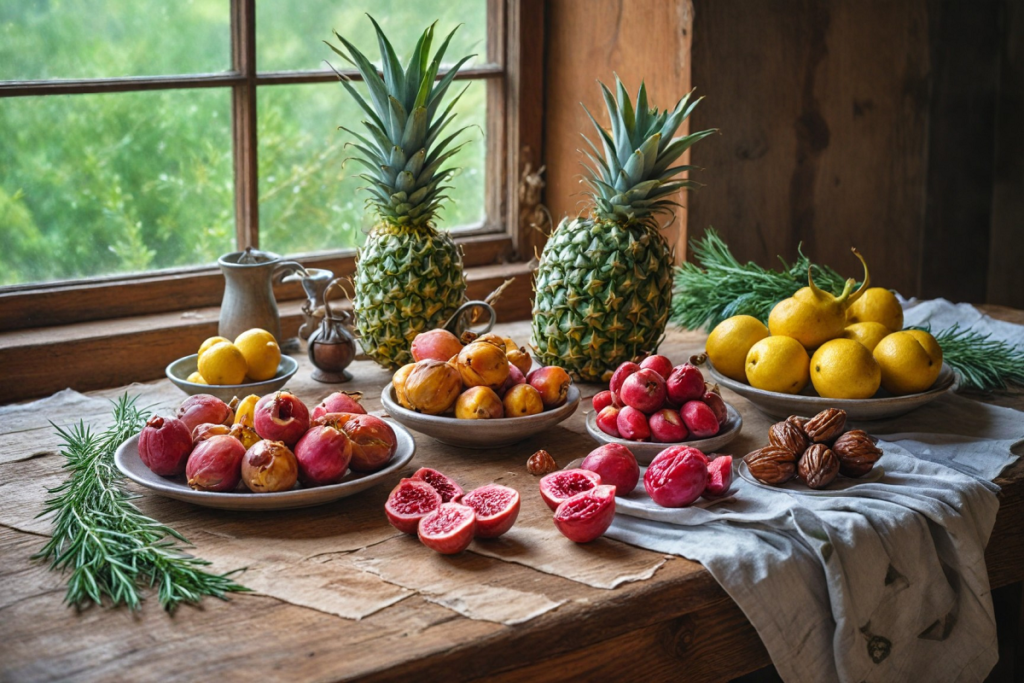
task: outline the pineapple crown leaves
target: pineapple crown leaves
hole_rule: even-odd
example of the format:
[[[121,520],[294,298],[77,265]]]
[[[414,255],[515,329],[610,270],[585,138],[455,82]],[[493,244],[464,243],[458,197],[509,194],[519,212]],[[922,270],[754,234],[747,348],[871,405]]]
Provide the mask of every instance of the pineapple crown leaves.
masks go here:
[[[356,140],[349,143],[358,152],[350,158],[368,170],[358,176],[368,183],[363,189],[370,194],[367,203],[375,208],[383,219],[396,225],[418,227],[429,226],[447,196],[443,192],[451,187],[444,184],[458,169],[441,167],[466,144],[452,144],[467,127],[462,128],[442,138],[441,134],[456,116],[452,109],[469,86],[460,90],[442,109],[447,94],[460,68],[475,55],[460,58],[443,77],[437,79],[444,55],[458,27],[449,33],[431,57],[436,21],[422,33],[404,70],[393,46],[372,16],[367,15],[374,26],[381,56],[382,72],[347,39],[335,31],[341,48],[324,41],[333,51],[358,70],[369,91],[369,99],[360,94],[349,79],[335,69],[341,83],[368,117],[361,122],[366,130],[364,135],[344,126],[340,127]]]
[[[700,183],[687,179],[674,179],[677,174],[697,169],[689,165],[673,165],[694,143],[718,131],[710,129],[674,138],[675,133],[696,107],[703,97],[690,102],[693,91],[682,97],[672,110],[661,111],[648,105],[646,86],[642,81],[634,106],[620,79],[616,75],[616,95],[600,82],[611,125],[610,131],[602,128],[590,111],[583,107],[599,135],[601,150],[587,136],[583,137],[590,149],[581,150],[593,164],[584,180],[592,188],[593,211],[599,219],[635,221],[653,225],[654,215],[680,205],[668,197],[683,189],[698,187]]]

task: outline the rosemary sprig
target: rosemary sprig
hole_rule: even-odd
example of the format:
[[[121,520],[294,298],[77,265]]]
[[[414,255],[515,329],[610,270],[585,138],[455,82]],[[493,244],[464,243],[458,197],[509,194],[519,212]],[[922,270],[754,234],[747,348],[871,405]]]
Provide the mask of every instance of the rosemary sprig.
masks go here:
[[[61,452],[70,475],[60,486],[52,489],[43,514],[54,513],[52,537],[35,557],[49,560],[51,569],[70,570],[65,602],[80,607],[90,603],[102,604],[105,597],[115,606],[123,603],[135,611],[141,604],[140,585],[156,586],[161,604],[170,613],[181,603],[197,603],[206,595],[226,600],[226,593],[249,590],[231,580],[232,573],[214,575],[201,570],[210,562],[184,554],[182,547],[189,542],[173,529],[142,514],[131,501],[134,497],[126,491],[113,459],[114,452],[119,444],[141,430],[149,414],[135,406],[136,400],[126,394],[114,402],[114,424],[99,435],[82,422],[67,429],[54,426],[63,441]]]
[[[944,360],[960,377],[962,386],[985,392],[1007,389],[1009,384],[1024,386],[1024,350],[1003,341],[990,339],[990,335],[969,329],[960,328],[959,323],[935,334],[935,338],[942,350]],[[930,332],[930,326],[912,326]]]
[[[777,302],[789,297],[807,284],[807,273],[810,266],[815,283],[824,290],[838,295],[843,289],[846,279],[833,269],[811,263],[798,247],[798,259],[792,265],[780,258],[783,270],[766,269],[751,262],[741,265],[715,230],[709,229],[701,239],[691,241],[690,245],[698,264],[688,262],[677,268],[671,317],[672,321],[686,329],[712,328],[723,320],[735,315],[750,315],[766,323],[770,312]]]

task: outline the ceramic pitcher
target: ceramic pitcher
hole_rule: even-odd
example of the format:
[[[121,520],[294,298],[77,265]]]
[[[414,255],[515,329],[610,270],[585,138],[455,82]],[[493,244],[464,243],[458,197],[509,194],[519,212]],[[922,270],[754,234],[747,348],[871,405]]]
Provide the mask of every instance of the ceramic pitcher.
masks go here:
[[[302,265],[293,261],[285,261],[277,254],[249,249],[227,254],[217,260],[225,279],[225,290],[220,313],[218,335],[233,340],[241,333],[252,328],[261,328],[272,334],[282,344],[279,314],[273,290],[273,284],[289,274],[298,271],[305,272]]]

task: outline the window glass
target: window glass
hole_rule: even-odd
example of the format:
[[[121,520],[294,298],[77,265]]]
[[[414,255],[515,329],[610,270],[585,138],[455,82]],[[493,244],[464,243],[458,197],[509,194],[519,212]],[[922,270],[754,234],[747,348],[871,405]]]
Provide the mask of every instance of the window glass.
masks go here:
[[[462,23],[446,51],[444,61],[449,64],[469,54],[479,55],[469,64],[486,63],[487,3],[483,0],[305,0],[301,3],[257,2],[257,64],[260,71],[324,69],[326,59],[338,69],[351,68],[322,42],[328,40],[338,46],[333,30],[337,31],[375,62],[380,60],[375,32],[366,14],[371,13],[391,42],[404,66],[420,34],[432,21],[437,20],[434,47],[438,46],[445,35]]]
[[[369,195],[357,189],[367,183],[357,176],[365,171],[359,163],[344,160],[356,151],[345,146],[353,137],[338,128],[339,124],[358,130],[363,113],[339,83],[287,86],[265,86],[258,91],[260,190],[260,247],[284,254],[358,247],[375,219],[374,211],[363,204]],[[456,106],[457,117],[448,128],[467,127],[460,139],[467,144],[448,162],[461,170],[449,181],[449,199],[437,217],[439,229],[477,224],[484,220],[486,85],[483,81],[462,81],[455,84],[454,94],[469,86]]]
[[[230,0],[0,0],[0,80],[36,80],[58,78],[67,79],[220,72],[231,68],[230,29]]]
[[[48,281],[207,263],[235,247],[229,89],[199,89],[107,94],[10,98],[0,99],[0,284]]]

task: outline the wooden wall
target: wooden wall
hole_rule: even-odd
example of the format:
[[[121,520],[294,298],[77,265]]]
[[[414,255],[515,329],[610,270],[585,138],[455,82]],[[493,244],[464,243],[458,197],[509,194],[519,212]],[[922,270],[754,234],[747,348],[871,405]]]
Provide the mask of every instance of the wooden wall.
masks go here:
[[[578,103],[601,110],[595,79],[608,79],[617,71],[633,89],[643,76],[662,107],[693,85],[707,98],[695,112],[691,129],[718,127],[722,133],[695,146],[691,162],[706,169],[697,178],[707,186],[689,196],[686,228],[692,237],[714,225],[742,259],[771,265],[779,254],[792,260],[801,241],[807,255],[856,276],[859,266],[848,251],[854,245],[866,254],[875,282],[905,294],[1024,307],[1024,15],[1018,0],[835,0],[547,0],[545,143],[548,187],[545,200],[556,217],[577,211],[579,186],[578,132],[590,128]]]

